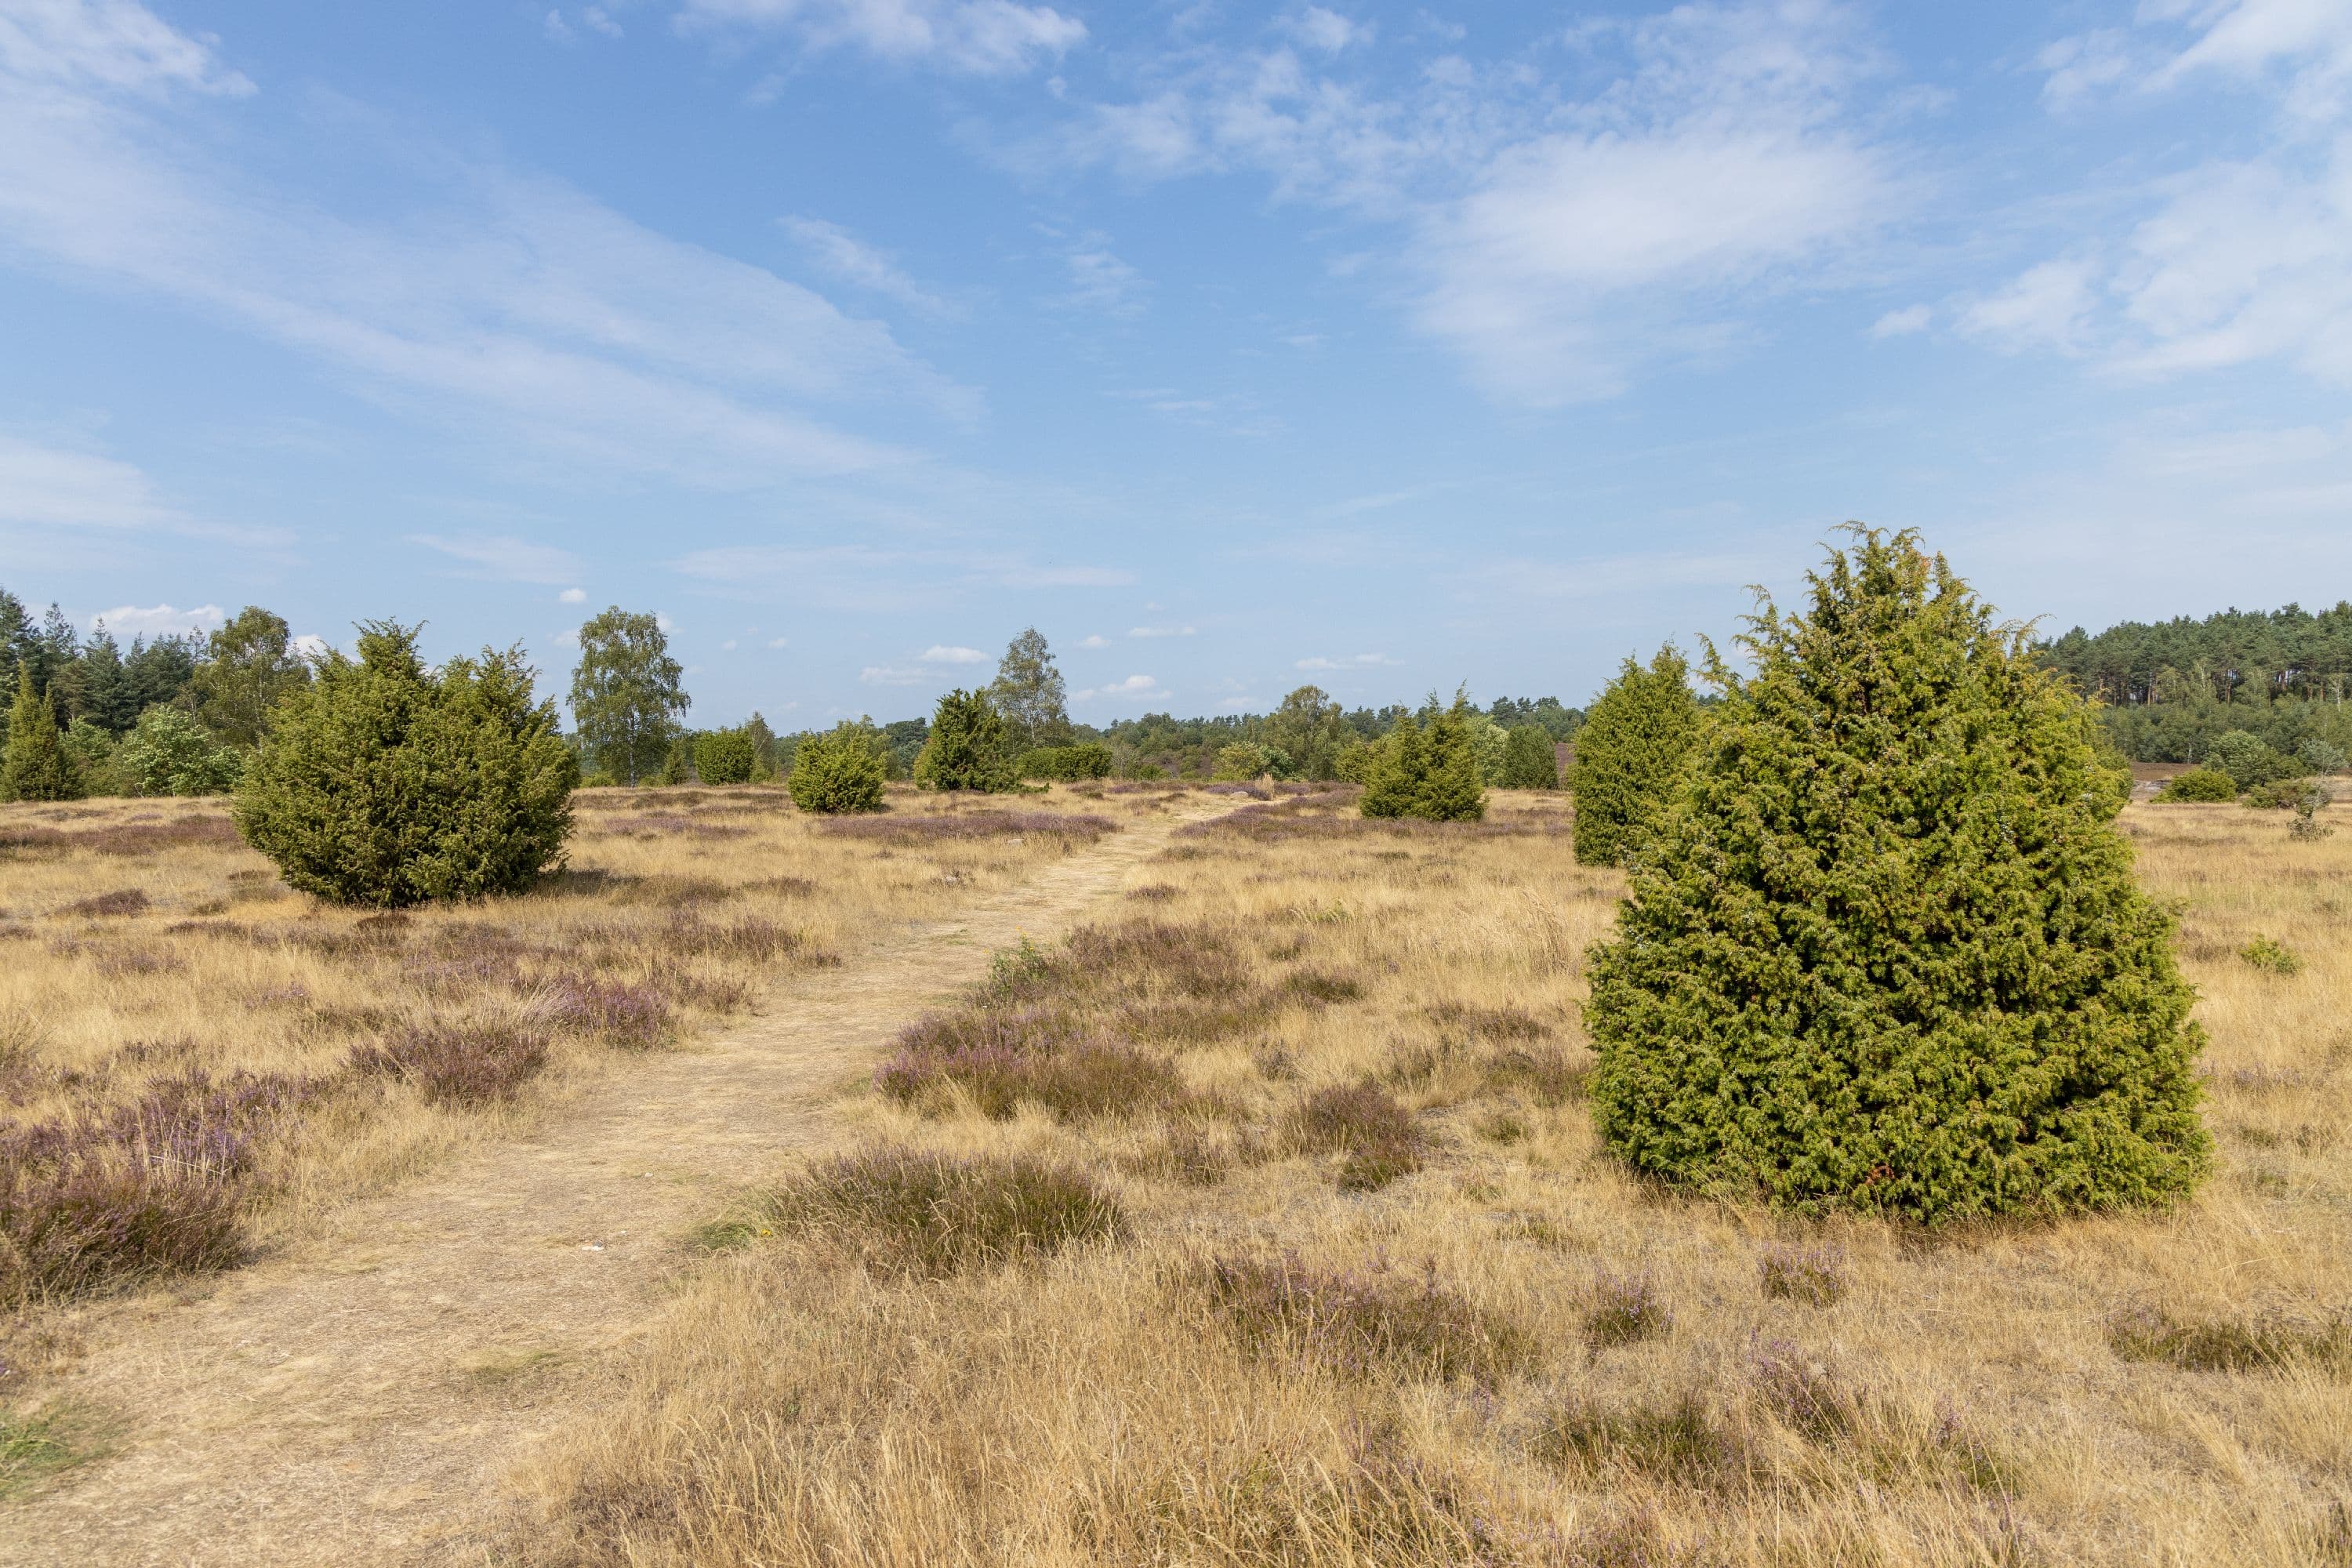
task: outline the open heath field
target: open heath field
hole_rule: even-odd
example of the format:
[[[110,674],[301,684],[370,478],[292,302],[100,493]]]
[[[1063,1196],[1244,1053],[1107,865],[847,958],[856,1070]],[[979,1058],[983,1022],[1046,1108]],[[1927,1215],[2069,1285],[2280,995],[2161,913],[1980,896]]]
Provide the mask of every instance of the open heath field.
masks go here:
[[[2179,1211],[1932,1232],[1890,1223],[1805,1224],[1644,1190],[1597,1147],[1580,1093],[1591,1064],[1579,1017],[1585,947],[1610,927],[1618,879],[1573,865],[1556,805],[1502,795],[1485,825],[1371,824],[1330,797],[1271,803],[1181,831],[1109,910],[1060,947],[1001,953],[990,983],[914,1026],[843,1102],[829,1146],[770,1174],[681,1246],[679,1298],[567,1426],[514,1467],[507,1553],[530,1563],[814,1563],[2314,1564],[2352,1553],[2352,1268],[2341,1105],[2352,1067],[2352,842],[2289,843],[2276,816],[2229,806],[2134,807],[2126,819],[2148,887],[2181,909],[2185,961],[2201,993],[2217,1174]]]
[[[997,893],[1133,820],[1136,803],[1039,796],[1013,810],[901,791],[883,816],[826,820],[796,813],[781,789],[582,791],[567,866],[527,896],[387,913],[330,905],[290,892],[215,803],[127,801],[0,806],[0,1300],[51,1306],[104,1287],[220,1268],[252,1255],[351,1195],[381,1189],[471,1144],[509,1135],[575,1087],[696,1039],[758,1006],[781,980],[848,961],[883,932]]]

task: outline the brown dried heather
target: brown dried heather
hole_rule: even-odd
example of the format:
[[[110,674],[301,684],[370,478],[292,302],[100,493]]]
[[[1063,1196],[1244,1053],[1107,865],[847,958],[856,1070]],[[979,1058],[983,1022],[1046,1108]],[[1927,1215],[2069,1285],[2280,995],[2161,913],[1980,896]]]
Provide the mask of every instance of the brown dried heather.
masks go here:
[[[1402,1277],[1384,1263],[1348,1269],[1318,1268],[1286,1254],[1279,1258],[1240,1258],[1213,1260],[1196,1271],[1195,1282],[1244,1349],[1253,1352],[1297,1355],[1356,1376],[1384,1370],[1443,1378],[1467,1376],[1486,1381],[1532,1364],[1538,1353],[1534,1338],[1513,1319],[1480,1307],[1439,1279],[1433,1263],[1416,1278]]]
[[[559,1027],[591,1036],[623,1048],[648,1049],[667,1042],[676,1027],[676,1018],[668,999],[654,985],[571,975],[558,978],[544,995],[544,1008],[549,1021]]]
[[[900,1149],[879,1149],[830,1160],[769,1197],[760,1211],[777,1225],[803,1228],[856,1255],[875,1271],[936,1278],[1055,1252],[1073,1244],[1114,1239],[1126,1233],[1127,1220],[1116,1199],[1071,1167],[1020,1157],[961,1158]]]
[[[1034,836],[1062,840],[1075,847],[1088,845],[1118,830],[1118,824],[1099,816],[1051,813],[968,810],[921,816],[877,815],[829,817],[821,824],[821,830],[831,837],[908,846],[1000,839],[1022,840]]]
[[[151,905],[145,891],[135,889],[119,889],[71,903],[56,911],[59,917],[114,917],[133,915],[144,912]]]
[[[355,1047],[348,1058],[354,1070],[400,1077],[415,1084],[428,1103],[448,1106],[473,1106],[511,1100],[521,1085],[542,1068],[547,1057],[545,1034],[508,1022],[415,1026],[383,1045]]]
[[[1292,1144],[1300,1150],[1339,1152],[1347,1155],[1339,1178],[1342,1191],[1373,1191],[1421,1168],[1426,1142],[1408,1109],[1377,1086],[1363,1084],[1318,1089],[1300,1102],[1287,1120]]]
[[[894,1055],[876,1070],[875,1082],[884,1095],[906,1105],[927,1100],[946,1084],[957,1087],[981,1113],[994,1121],[1009,1119],[1026,1102],[1065,1121],[1139,1115],[1172,1107],[1185,1099],[1184,1084],[1170,1062],[1141,1050],[1090,1037],[1066,1015],[1051,1007],[983,1008],[925,1018],[901,1034]]]
[[[1767,1296],[1826,1307],[1840,1300],[1846,1289],[1846,1259],[1843,1248],[1831,1243],[1804,1247],[1777,1242],[1767,1244],[1759,1258],[1760,1286]]]
[[[1581,1327],[1588,1341],[1596,1348],[1619,1346],[1665,1336],[1672,1330],[1673,1313],[1660,1296],[1654,1279],[1646,1270],[1625,1275],[1603,1271],[1595,1275],[1587,1289]]]

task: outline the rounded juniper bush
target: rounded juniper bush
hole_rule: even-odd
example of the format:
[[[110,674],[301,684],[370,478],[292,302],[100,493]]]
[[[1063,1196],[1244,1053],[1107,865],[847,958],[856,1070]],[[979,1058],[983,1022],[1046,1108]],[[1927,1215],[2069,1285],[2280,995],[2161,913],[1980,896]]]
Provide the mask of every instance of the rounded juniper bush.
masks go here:
[[[1688,783],[1636,865],[1615,936],[1594,949],[1589,1023],[1599,1052],[1591,1094],[1606,1143],[1635,1169],[1691,1187],[1808,1210],[1851,1207],[1939,1221],[2025,1210],[2064,1211],[2164,1200],[2193,1187],[2210,1161],[2192,1064],[2203,1042],[2171,952],[2171,920],[2134,884],[2129,844],[2114,825],[2129,786],[2096,752],[2092,710],[2035,662],[2021,627],[2004,626],[1915,535],[1861,529],[1811,581],[1810,610],[1786,616],[1766,603],[1740,641],[1756,668],[1744,680],[1712,660],[1727,698],[1708,726]]]
[[[845,720],[831,731],[804,738],[796,749],[787,784],[792,799],[801,811],[824,815],[856,814],[882,809],[887,769],[879,733],[871,725]]]
[[[532,702],[533,672],[515,649],[426,668],[416,651],[417,629],[378,621],[362,625],[356,661],[331,650],[318,663],[316,680],[294,689],[271,710],[271,725],[238,784],[233,814],[247,841],[275,862],[291,887],[333,900],[389,906],[520,890],[560,861],[571,825],[570,795],[578,781],[578,761],[559,733],[552,701]]]
[[[1684,769],[1700,734],[1701,712],[1687,682],[1687,665],[1678,649],[1663,646],[1646,668],[1628,656],[1616,678],[1596,700],[1576,736],[1576,752],[1570,785],[1574,796],[1573,848],[1578,861],[1589,865],[1624,864],[1643,847],[1680,784]]]

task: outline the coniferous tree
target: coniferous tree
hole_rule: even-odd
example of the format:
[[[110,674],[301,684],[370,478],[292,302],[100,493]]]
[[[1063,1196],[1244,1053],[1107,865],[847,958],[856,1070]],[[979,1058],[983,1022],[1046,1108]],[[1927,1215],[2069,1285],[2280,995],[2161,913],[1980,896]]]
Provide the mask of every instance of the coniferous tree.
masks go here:
[[[138,691],[115,639],[101,622],[80,652],[79,685],[81,715],[109,733],[119,737],[130,730],[141,712]]]
[[[1459,694],[1450,707],[1436,709],[1424,726],[1409,714],[1401,715],[1394,729],[1370,763],[1370,777],[1359,807],[1364,816],[1444,821],[1479,820],[1484,817],[1486,803],[1466,699]]]
[[[927,739],[913,766],[914,782],[927,789],[996,793],[1013,789],[1017,782],[1007,753],[1007,725],[985,691],[966,691],[959,688],[940,698]]]
[[[2129,787],[2094,748],[2095,712],[2035,660],[2021,629],[2004,626],[1913,534],[1860,530],[1811,581],[1810,609],[1790,616],[1764,605],[1741,640],[1756,668],[1745,680],[1714,661],[1727,696],[1682,794],[1635,866],[1615,937],[1594,950],[1589,1021],[1600,1054],[1591,1094],[1608,1146],[1637,1170],[1704,1191],[1753,1194],[1805,1210],[1849,1207],[1943,1220],[2021,1210],[2071,1210],[2168,1198],[2189,1189],[2206,1167],[2189,990],[2175,970],[2169,917],[2134,884],[2129,845],[2114,826]]]
[[[1375,748],[1366,763],[1367,775],[1359,810],[1364,817],[1393,819],[1412,816],[1426,786],[1429,769],[1429,746],[1421,724],[1409,714],[1402,714],[1388,736]]]
[[[1499,783],[1503,788],[1554,790],[1560,785],[1556,750],[1550,732],[1538,724],[1528,723],[1509,730]]]
[[[756,746],[747,726],[705,732],[695,740],[695,773],[703,783],[710,784],[733,784],[750,782],[760,766]]]
[[[761,714],[755,710],[743,727],[743,731],[751,742],[754,751],[755,765],[752,776],[755,780],[772,781],[779,774],[778,739]]]
[[[1071,732],[1066,702],[1066,684],[1044,637],[1033,626],[1010,642],[996,678],[985,693],[1006,722],[1010,749],[1015,752],[1064,742]]]
[[[36,689],[34,672],[29,661],[18,664],[16,698],[10,711],[9,736],[5,760],[0,762],[0,798],[20,801],[55,801],[80,798],[85,791],[80,771],[63,742],[52,698]]]
[[[882,808],[887,769],[882,738],[868,721],[844,721],[830,732],[803,737],[794,751],[788,787],[795,806],[805,812],[827,815],[872,812]]]
[[[1574,797],[1573,846],[1577,859],[1585,864],[1622,864],[1641,850],[1675,792],[1699,732],[1702,716],[1687,682],[1687,665],[1675,647],[1664,646],[1645,669],[1629,655],[1617,678],[1592,705],[1578,731],[1570,786]]]
[[[163,635],[151,641],[136,637],[124,661],[125,675],[131,688],[133,707],[139,714],[154,706],[178,700],[193,679],[200,643],[192,636]]]
[[[584,624],[579,632],[580,661],[572,679],[570,700],[577,733],[596,765],[615,780],[633,785],[660,771],[679,731],[677,718],[691,705],[681,687],[683,668],[670,654],[656,616],[625,612],[614,605]]]
[[[317,680],[284,699],[238,786],[233,813],[247,842],[277,863],[289,886],[330,900],[389,906],[519,890],[559,861],[571,825],[570,795],[579,777],[577,756],[560,736],[552,701],[532,702],[534,674],[516,648],[426,668],[416,650],[417,630],[388,622],[362,626],[357,661],[332,651],[320,664]]]

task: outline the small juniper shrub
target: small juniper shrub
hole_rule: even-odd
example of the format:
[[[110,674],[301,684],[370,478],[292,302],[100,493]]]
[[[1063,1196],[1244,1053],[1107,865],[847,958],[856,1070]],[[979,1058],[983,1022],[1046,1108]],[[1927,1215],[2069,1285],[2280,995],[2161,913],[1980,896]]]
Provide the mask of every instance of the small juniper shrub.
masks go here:
[[[1832,1305],[1843,1297],[1847,1287],[1844,1249],[1832,1243],[1804,1247],[1775,1242],[1767,1244],[1759,1258],[1760,1284],[1766,1296],[1822,1307]]]
[[[2301,971],[2304,962],[2295,952],[2271,937],[2258,936],[2239,950],[2239,956],[2251,966],[2270,973],[2292,976]]]
[[[1346,1155],[1338,1182],[1342,1192],[1375,1191],[1422,1168],[1426,1141],[1409,1110],[1385,1091],[1370,1084],[1329,1087],[1310,1094],[1292,1111],[1288,1131],[1294,1146],[1304,1151],[1337,1152]]]
[[[1673,1315],[1648,1270],[1622,1274],[1604,1270],[1595,1275],[1587,1288],[1581,1327],[1588,1341],[1595,1349],[1620,1346],[1666,1336],[1672,1330]]]
[[[1437,1278],[1433,1262],[1414,1276],[1402,1275],[1383,1262],[1346,1269],[1320,1268],[1286,1254],[1279,1258],[1240,1258],[1213,1260],[1198,1270],[1197,1286],[1244,1349],[1255,1353],[1296,1355],[1356,1376],[1389,1370],[1447,1379],[1465,1376],[1487,1381],[1533,1364],[1538,1351],[1534,1337],[1513,1318],[1481,1307]]]
[[[2179,1319],[2147,1303],[2136,1303],[2116,1313],[2106,1324],[2107,1342],[2124,1360],[2166,1363],[2187,1371],[2240,1373],[2275,1370],[2294,1365],[2311,1365],[2338,1373],[2352,1372],[2352,1318],[2342,1313],[2321,1318],[2273,1307],[2238,1317]]]
[[[511,1100],[522,1084],[544,1068],[548,1043],[542,1032],[508,1021],[415,1025],[382,1045],[354,1047],[349,1058],[354,1070],[396,1077],[414,1082],[428,1103],[442,1106],[478,1106]]]
[[[199,1069],[152,1082],[137,1100],[0,1131],[0,1301],[77,1294],[121,1279],[231,1267],[244,1253],[239,1217],[258,1185],[263,1144],[319,1090],[314,1080],[241,1073],[216,1081]]]
[[[1074,1168],[1024,1157],[961,1157],[900,1149],[878,1149],[841,1157],[821,1164],[768,1198],[763,1214],[777,1226],[793,1226],[842,1247],[877,1272],[934,1279],[1054,1253],[1068,1246],[1119,1238],[1129,1230],[1126,1215],[1114,1197]]]
[[[1546,1414],[1530,1440],[1530,1453],[1546,1463],[1591,1474],[1621,1471],[1691,1486],[1717,1479],[1738,1461],[1736,1444],[1701,1395],[1687,1390],[1660,1404],[1610,1405],[1582,1394],[1572,1394]]]
[[[2217,803],[2235,800],[2239,788],[2230,774],[2217,768],[2198,767],[2189,769],[2168,780],[2154,798],[2158,803]]]

